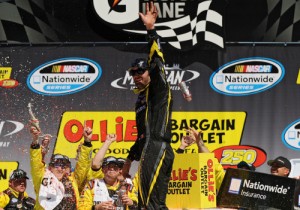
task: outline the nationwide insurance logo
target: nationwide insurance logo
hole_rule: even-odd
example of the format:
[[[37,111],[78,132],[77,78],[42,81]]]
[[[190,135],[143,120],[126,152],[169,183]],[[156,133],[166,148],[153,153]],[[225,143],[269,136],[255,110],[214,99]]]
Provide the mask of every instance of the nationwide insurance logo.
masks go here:
[[[283,132],[281,137],[284,144],[286,146],[291,149],[299,151],[300,149],[300,119],[297,120],[287,126]]]
[[[99,64],[89,59],[83,58],[64,58],[52,61],[49,62],[38,67],[31,72],[27,79],[27,84],[30,89],[35,92],[39,94],[46,95],[54,95],[52,96],[64,95],[78,92],[89,87],[98,81],[102,74],[102,70]]]
[[[264,91],[273,87],[277,84],[283,79],[285,72],[283,65],[279,62],[275,60],[267,58],[259,57],[255,57],[251,58],[246,58],[230,62],[221,67],[217,71],[213,73],[210,79],[210,84],[213,89],[218,92],[222,94],[236,96],[240,96],[254,94]]]
[[[186,81],[187,85],[192,81],[196,79],[200,76],[200,73],[194,70],[184,70],[179,67],[179,65],[175,64],[171,67],[166,66],[165,68],[166,72],[167,80],[169,83],[172,90],[180,90],[179,86],[177,85],[182,81]],[[132,90],[136,87],[135,86],[132,76],[130,76],[128,71],[126,71],[125,76],[120,78],[118,78],[111,82],[111,86],[115,88],[122,89],[127,89]]]
[[[232,194],[239,194],[241,185],[242,184],[242,180],[237,178],[231,178],[231,180],[228,192]]]
[[[166,42],[178,49],[188,50],[197,44],[211,44],[220,48],[224,48],[224,40],[223,19],[222,14],[225,7],[225,0],[219,0],[215,1],[209,0],[183,0],[161,1],[156,0],[154,3],[158,11],[158,16],[157,23],[155,24],[157,32],[163,39]],[[96,14],[102,22],[119,31],[143,35],[147,33],[144,26],[141,23],[139,12],[145,13],[146,3],[150,2],[147,0],[93,0],[93,6]]]

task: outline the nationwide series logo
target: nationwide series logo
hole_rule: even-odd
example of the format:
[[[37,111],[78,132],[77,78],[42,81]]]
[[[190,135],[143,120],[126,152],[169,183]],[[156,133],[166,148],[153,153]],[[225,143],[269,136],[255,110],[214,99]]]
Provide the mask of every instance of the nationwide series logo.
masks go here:
[[[178,84],[182,81],[189,82],[196,79],[200,76],[200,73],[194,70],[186,70],[180,69],[179,65],[174,64],[172,67],[165,67],[167,77],[167,81],[168,81],[172,90],[179,90]],[[115,88],[122,89],[128,89],[132,90],[135,87],[134,82],[132,76],[130,76],[128,71],[127,70],[125,76],[117,79],[111,82],[111,86]]]
[[[35,92],[39,94],[46,95],[64,95],[74,93],[80,91],[89,87],[98,81],[102,73],[100,65],[93,61],[85,58],[64,58],[52,61],[51,61],[38,67],[31,72],[27,79],[27,84],[30,89]]]
[[[291,149],[299,151],[300,149],[300,119],[298,119],[286,127],[286,128],[283,132],[281,137],[282,139],[282,141],[285,145],[286,146]]]
[[[222,0],[217,1],[207,0],[183,0],[161,1],[156,0],[155,5],[158,10],[158,17],[156,25],[157,32],[164,40],[177,49],[188,49],[199,43],[209,43],[222,48],[224,47],[223,33],[223,21],[222,14],[225,6]],[[96,13],[104,23],[117,30],[137,34],[145,34],[147,33],[139,18],[139,12],[145,13],[146,3],[150,2],[146,0],[93,0],[93,6]]]
[[[283,79],[285,72],[283,65],[279,62],[275,60],[267,58],[257,57],[247,58],[234,61],[227,64],[221,67],[211,76],[210,80],[210,84],[213,89],[218,92],[227,95],[240,96],[254,94],[261,92],[273,87],[277,84]]]

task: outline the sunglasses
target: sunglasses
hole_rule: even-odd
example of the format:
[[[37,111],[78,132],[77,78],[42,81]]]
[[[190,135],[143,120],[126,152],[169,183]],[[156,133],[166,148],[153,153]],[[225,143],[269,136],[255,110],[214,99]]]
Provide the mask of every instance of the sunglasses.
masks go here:
[[[116,158],[112,156],[109,156],[105,158],[102,165],[104,166],[102,167],[108,166],[106,165],[114,164],[118,166],[120,168],[122,168],[126,160],[122,158]]]
[[[68,168],[69,165],[62,162],[57,162],[50,165],[54,167],[55,168],[59,168],[60,166],[63,170],[64,169]]]
[[[129,74],[131,75],[129,76],[141,75],[145,73],[146,70],[147,72],[147,69],[143,68],[139,68],[136,70],[130,70]]]
[[[115,170],[116,171],[121,168],[120,167],[118,164],[112,163],[110,163],[108,164],[104,166],[103,165],[103,169],[111,169],[111,168]]]
[[[64,169],[68,167],[71,167],[71,163],[68,157],[64,155],[58,154],[56,154],[52,156],[50,161],[49,165],[56,168],[60,167]]]

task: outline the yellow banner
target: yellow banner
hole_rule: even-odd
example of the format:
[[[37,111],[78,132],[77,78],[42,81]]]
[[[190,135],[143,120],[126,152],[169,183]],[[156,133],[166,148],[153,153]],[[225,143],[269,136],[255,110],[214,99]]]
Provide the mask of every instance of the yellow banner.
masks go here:
[[[137,135],[137,132],[134,112],[74,112],[68,111],[63,114],[54,151],[54,153],[60,153],[68,156],[71,158],[76,158],[76,151],[79,143],[83,141],[83,136],[82,136],[84,125],[85,124],[93,129],[92,143],[94,148],[93,153],[95,154],[105,140],[107,133],[117,133],[117,141],[113,143],[107,153],[107,155],[111,155],[119,157],[126,157],[130,148],[134,143]],[[172,147],[176,150],[180,145],[181,137],[187,133],[183,130],[190,126],[198,130],[203,130],[203,135],[202,137],[207,147],[212,151],[223,146],[236,145],[240,144],[246,118],[246,112],[173,112],[172,117]],[[186,149],[185,153],[197,153],[196,145],[193,145]]]
[[[215,180],[214,157],[214,153],[203,153],[199,154],[176,154],[175,157],[171,177],[169,184],[168,191],[166,202],[168,207],[173,209],[174,208],[180,209],[191,208],[212,208],[216,207],[216,197]]]
[[[12,67],[0,67],[0,82],[1,80],[10,79],[11,74],[12,70]]]
[[[0,192],[1,192],[8,188],[9,184],[9,178],[12,171],[17,169],[19,164],[16,162],[10,161],[12,162],[0,162]]]

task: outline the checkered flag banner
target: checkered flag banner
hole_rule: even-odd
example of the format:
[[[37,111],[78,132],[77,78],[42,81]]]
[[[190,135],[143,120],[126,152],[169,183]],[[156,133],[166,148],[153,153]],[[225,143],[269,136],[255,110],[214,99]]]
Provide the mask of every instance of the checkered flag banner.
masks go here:
[[[167,22],[158,23],[155,25],[157,32],[163,39],[163,41],[167,42],[174,47],[181,50],[188,50],[198,44],[209,45],[215,46],[219,48],[224,48],[224,39],[223,18],[222,14],[224,9],[224,4],[223,0],[206,0],[198,3],[196,12],[194,16],[192,16],[192,12],[182,18]],[[146,34],[147,31],[123,29],[128,32],[142,34]]]
[[[65,36],[66,32],[62,26],[63,24],[46,11],[43,0],[0,0],[0,42],[11,43],[25,42],[36,43],[41,43],[45,42],[58,41]]]
[[[288,0],[290,1],[282,0],[268,0],[267,2],[268,12],[266,16],[259,25],[255,32],[255,37],[259,37],[259,41],[286,42],[300,41],[300,0]]]

